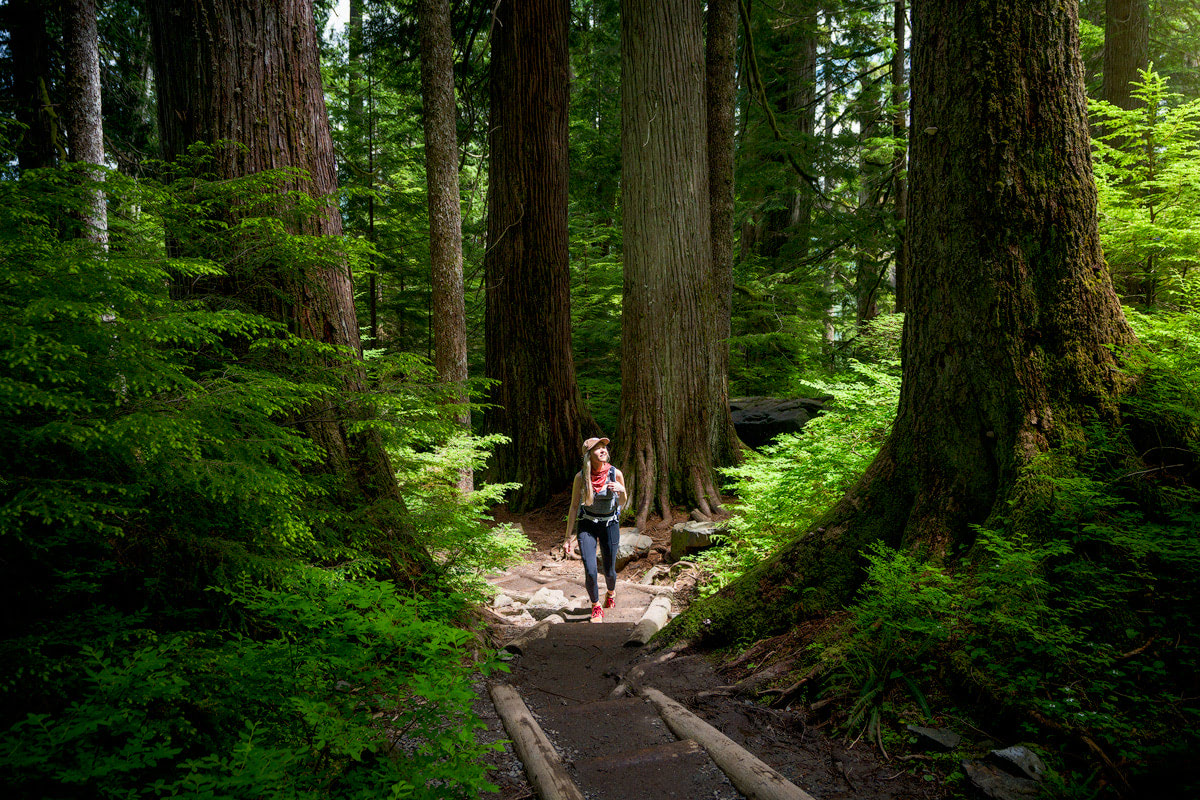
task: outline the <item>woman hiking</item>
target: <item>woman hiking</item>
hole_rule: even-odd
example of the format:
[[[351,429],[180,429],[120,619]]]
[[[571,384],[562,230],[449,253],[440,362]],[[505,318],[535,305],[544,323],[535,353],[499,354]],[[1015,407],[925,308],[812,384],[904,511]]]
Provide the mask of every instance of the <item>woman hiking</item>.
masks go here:
[[[585,568],[585,587],[592,604],[591,623],[603,623],[604,609],[615,607],[616,559],[620,539],[619,518],[621,509],[628,502],[623,474],[609,463],[608,439],[592,437],[583,442],[583,463],[581,471],[574,478],[564,549],[569,556],[572,552],[577,521],[579,552]],[[607,590],[604,603],[600,603],[598,589],[597,546],[603,557]]]

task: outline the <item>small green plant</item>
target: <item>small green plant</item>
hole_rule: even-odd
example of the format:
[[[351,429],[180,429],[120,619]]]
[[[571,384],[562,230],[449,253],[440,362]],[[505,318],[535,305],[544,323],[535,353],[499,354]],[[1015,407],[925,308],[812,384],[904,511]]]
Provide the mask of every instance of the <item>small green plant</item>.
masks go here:
[[[445,570],[447,579],[458,589],[480,600],[492,591],[484,576],[520,561],[534,546],[519,529],[511,525],[492,526],[485,524],[489,509],[502,501],[505,494],[517,484],[483,484],[463,495],[457,479],[462,469],[481,470],[495,445],[506,440],[500,435],[478,436],[462,433],[426,450],[403,448],[397,449],[395,462],[399,465],[398,478],[421,538]]]
[[[918,556],[894,550],[876,542],[862,554],[868,562],[866,578],[856,600],[850,607],[846,625],[836,633],[838,645],[825,655],[836,666],[829,680],[830,685],[853,693],[854,699],[847,713],[846,727],[851,734],[866,735],[882,747],[881,709],[895,687],[903,686],[921,709],[926,718],[933,716],[920,685],[919,676],[933,670],[932,651],[950,638],[954,627],[955,601],[953,581],[940,569],[924,562]]]

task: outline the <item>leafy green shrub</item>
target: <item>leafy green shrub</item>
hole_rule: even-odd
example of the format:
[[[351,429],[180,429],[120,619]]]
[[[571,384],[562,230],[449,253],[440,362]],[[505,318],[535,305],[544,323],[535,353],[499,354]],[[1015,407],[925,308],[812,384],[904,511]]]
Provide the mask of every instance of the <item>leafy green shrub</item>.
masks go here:
[[[273,798],[359,797],[472,798],[490,787],[478,761],[485,748],[474,741],[472,668],[460,655],[469,634],[446,623],[458,604],[454,601],[403,598],[388,582],[347,582],[321,570],[300,571],[276,590],[248,584],[221,592],[241,609],[246,634],[188,631],[158,633],[141,627],[115,631],[53,658],[72,667],[57,677],[61,701],[32,711],[0,737],[0,773],[11,797],[129,798],[167,796]]]
[[[502,435],[476,436],[463,433],[423,451],[407,447],[396,450],[397,476],[420,537],[445,571],[445,578],[457,588],[478,599],[489,596],[492,589],[485,576],[520,561],[534,546],[518,528],[510,525],[488,526],[485,522],[490,508],[501,502],[505,494],[518,484],[482,484],[464,496],[459,490],[458,476],[461,469],[482,470],[495,445],[505,440]]]
[[[850,360],[851,372],[839,383],[812,382],[810,387],[818,393],[834,396],[822,413],[807,423],[800,434],[781,436],[759,453],[750,451],[743,465],[723,470],[740,502],[725,547],[710,550],[700,559],[714,575],[701,589],[710,595],[807,528],[839,498],[868,466],[885,439],[891,425],[899,395],[899,379],[895,361],[873,366]]]
[[[8,323],[0,350],[0,431],[9,447],[0,471],[0,591],[3,626],[0,655],[7,668],[0,686],[0,783],[17,797],[329,797],[333,796],[474,797],[486,787],[473,738],[466,635],[456,623],[463,600],[443,598],[436,574],[420,601],[372,578],[383,566],[375,545],[389,534],[373,527],[368,510],[333,501],[342,490],[319,466],[325,456],[293,423],[317,404],[330,409],[369,408],[374,398],[346,398],[327,346],[299,340],[278,324],[230,304],[173,299],[168,288],[182,281],[223,280],[236,259],[241,267],[337,257],[337,244],[288,236],[275,218],[247,216],[232,226],[209,225],[209,260],[169,258],[163,232],[205,222],[208,205],[260,198],[269,175],[215,187],[193,180],[186,194],[111,174],[103,187],[114,196],[107,249],[78,236],[76,215],[95,185],[68,170],[45,170],[0,183],[0,307]],[[389,429],[400,443],[434,438],[447,429],[435,392],[396,393]],[[433,495],[422,509],[431,536],[447,517]],[[358,417],[343,421],[352,428],[382,423]],[[484,564],[489,555],[477,554],[458,563]],[[263,213],[286,213],[273,201]]]
[[[1092,101],[1092,120],[1100,134],[1093,139],[1095,172],[1100,206],[1100,229],[1106,258],[1124,295],[1146,307],[1162,303],[1177,307],[1183,277],[1196,268],[1200,246],[1200,163],[1200,99],[1183,102],[1180,94],[1169,91],[1166,78],[1152,69],[1140,70],[1141,81],[1135,82],[1132,94],[1139,102],[1135,109],[1124,110],[1103,101]]]

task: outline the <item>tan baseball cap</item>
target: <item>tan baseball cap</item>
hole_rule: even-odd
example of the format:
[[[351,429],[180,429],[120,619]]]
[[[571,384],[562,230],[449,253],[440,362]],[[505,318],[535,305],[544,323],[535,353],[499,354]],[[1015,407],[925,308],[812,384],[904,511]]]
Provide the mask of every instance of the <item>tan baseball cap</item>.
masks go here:
[[[608,438],[600,437],[593,437],[583,441],[583,453],[586,454],[599,445],[607,446],[610,440]]]

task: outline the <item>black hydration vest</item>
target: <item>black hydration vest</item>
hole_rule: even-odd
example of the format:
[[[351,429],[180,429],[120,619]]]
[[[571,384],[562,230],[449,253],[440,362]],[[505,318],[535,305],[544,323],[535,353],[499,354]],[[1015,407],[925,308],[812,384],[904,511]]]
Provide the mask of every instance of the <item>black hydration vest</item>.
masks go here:
[[[580,517],[593,521],[607,522],[619,518],[620,510],[618,494],[615,490],[605,488],[603,492],[594,494],[593,502],[590,506],[581,504],[580,509]],[[615,468],[610,463],[606,483],[615,482]],[[580,472],[581,478],[585,481],[590,480],[590,475],[586,475]]]

